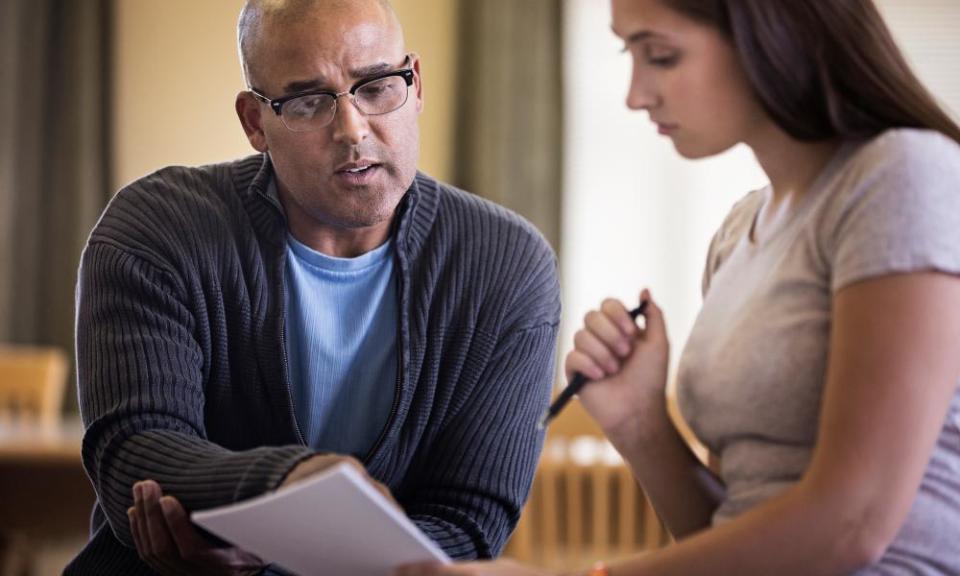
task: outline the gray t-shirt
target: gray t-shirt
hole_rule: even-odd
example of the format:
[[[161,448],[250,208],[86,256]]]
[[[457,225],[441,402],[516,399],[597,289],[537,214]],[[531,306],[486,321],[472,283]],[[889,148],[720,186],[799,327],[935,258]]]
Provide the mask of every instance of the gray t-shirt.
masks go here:
[[[725,522],[798,482],[807,467],[815,445],[827,364],[832,296],[853,282],[894,273],[933,270],[960,276],[960,146],[938,133],[918,130],[891,130],[867,142],[844,144],[782,224],[758,245],[750,239],[750,228],[771,190],[756,190],[736,204],[711,243],[703,284],[704,302],[681,359],[678,374],[678,405],[696,434],[721,460],[721,475],[727,486],[727,497],[714,515],[714,523]],[[960,574],[960,389],[959,385],[907,521],[880,563],[857,574]],[[960,355],[960,342],[952,344]]]

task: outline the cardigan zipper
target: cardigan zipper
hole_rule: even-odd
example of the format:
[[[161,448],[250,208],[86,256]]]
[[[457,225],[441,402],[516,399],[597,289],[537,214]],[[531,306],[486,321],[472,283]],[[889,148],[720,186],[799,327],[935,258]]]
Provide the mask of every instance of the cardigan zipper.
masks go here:
[[[395,381],[394,399],[387,420],[376,441],[363,458],[362,462],[367,465],[385,440],[397,414],[403,387],[402,382],[404,371],[403,357],[404,343],[402,335],[403,313],[403,271],[401,266],[400,272],[397,276],[398,315],[397,334],[397,375]],[[399,245],[397,259],[399,264]]]
[[[308,446],[300,428],[293,403],[292,389],[289,378],[289,362],[288,357],[285,325],[286,313],[287,289],[284,276],[286,256],[286,243],[284,238],[279,250],[279,283],[281,287],[280,314],[279,313],[280,336],[282,351],[282,364],[283,378],[289,402],[289,416],[293,424],[299,443],[304,446]],[[259,189],[256,193],[270,205],[286,223],[286,215],[278,201]]]
[[[285,254],[282,250],[280,272],[281,299],[280,306],[281,311],[280,318],[280,334],[282,350],[282,365],[284,381],[289,401],[289,414],[294,426],[299,441],[302,445],[307,446],[305,439],[299,426],[293,402],[293,398],[292,389],[289,378],[289,364],[287,346],[285,324],[286,314],[287,288],[283,272],[285,268]]]

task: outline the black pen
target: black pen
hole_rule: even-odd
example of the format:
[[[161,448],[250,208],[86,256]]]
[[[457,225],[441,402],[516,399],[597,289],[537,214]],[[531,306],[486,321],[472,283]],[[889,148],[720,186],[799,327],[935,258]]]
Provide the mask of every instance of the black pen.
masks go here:
[[[556,417],[559,413],[589,380],[581,372],[576,372],[571,381],[562,391],[540,418],[538,422],[538,429],[543,430],[549,422]],[[647,305],[647,300],[643,300],[640,305],[629,312],[631,318],[635,320],[639,316],[643,314]]]

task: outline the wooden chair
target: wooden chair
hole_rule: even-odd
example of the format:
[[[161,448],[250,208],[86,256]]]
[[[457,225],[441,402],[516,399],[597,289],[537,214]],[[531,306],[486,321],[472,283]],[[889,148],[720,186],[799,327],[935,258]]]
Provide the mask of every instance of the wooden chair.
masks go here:
[[[66,383],[68,362],[65,354],[60,349],[5,345],[0,345],[0,427],[15,427],[34,423],[39,427],[54,427],[59,422]],[[0,574],[8,574],[12,576],[28,576],[33,573],[35,558],[29,538],[26,534],[0,526]]]
[[[60,349],[5,345],[0,345],[0,424],[13,424],[19,421],[34,421],[47,425],[52,425],[59,421],[67,378],[68,362],[65,354]]]

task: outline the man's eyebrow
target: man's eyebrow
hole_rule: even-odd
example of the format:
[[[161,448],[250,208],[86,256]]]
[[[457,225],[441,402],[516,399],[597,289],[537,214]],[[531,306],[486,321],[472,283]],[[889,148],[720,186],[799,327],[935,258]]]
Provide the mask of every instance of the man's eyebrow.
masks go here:
[[[386,72],[393,71],[393,66],[385,62],[379,63],[352,69],[349,72],[352,78],[363,78]]]
[[[283,88],[283,94],[294,94],[311,90],[322,88],[325,83],[322,79],[317,78],[317,79],[293,81],[286,84]]]
[[[316,78],[308,80],[291,81],[283,87],[284,94],[294,94],[307,91],[326,88],[327,82],[322,78]],[[378,63],[349,70],[350,77],[362,80],[364,78],[391,71],[395,68],[388,63],[382,62]]]

